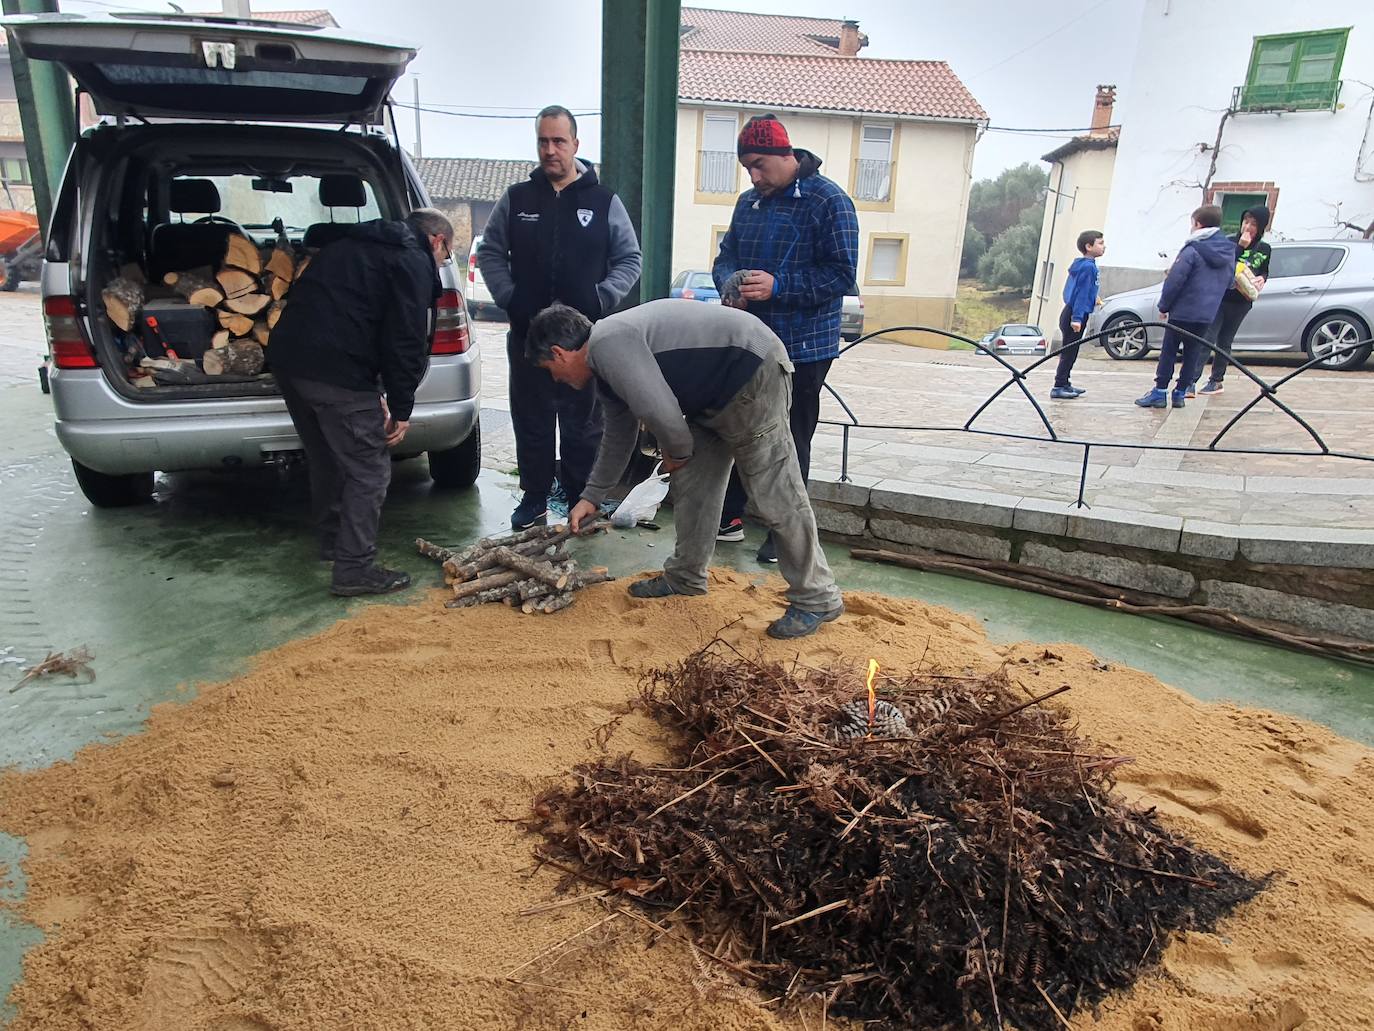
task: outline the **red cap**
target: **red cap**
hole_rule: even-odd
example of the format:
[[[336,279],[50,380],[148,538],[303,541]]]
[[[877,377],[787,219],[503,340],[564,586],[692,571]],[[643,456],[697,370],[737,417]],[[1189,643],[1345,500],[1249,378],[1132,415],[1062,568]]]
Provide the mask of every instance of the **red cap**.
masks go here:
[[[747,153],[756,153],[776,155],[791,155],[793,150],[789,137],[785,128],[776,116],[769,114],[752,117],[744,126],[738,137],[737,154],[741,158]]]

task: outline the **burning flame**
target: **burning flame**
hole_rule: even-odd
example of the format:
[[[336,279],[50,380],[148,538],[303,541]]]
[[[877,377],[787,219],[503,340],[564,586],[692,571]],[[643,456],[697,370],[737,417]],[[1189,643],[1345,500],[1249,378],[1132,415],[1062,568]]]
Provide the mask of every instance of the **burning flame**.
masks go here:
[[[878,671],[879,665],[876,660],[870,659],[868,667],[867,681],[868,701],[868,721],[869,733],[871,734],[874,728],[876,708],[876,694],[874,686],[874,681]]]

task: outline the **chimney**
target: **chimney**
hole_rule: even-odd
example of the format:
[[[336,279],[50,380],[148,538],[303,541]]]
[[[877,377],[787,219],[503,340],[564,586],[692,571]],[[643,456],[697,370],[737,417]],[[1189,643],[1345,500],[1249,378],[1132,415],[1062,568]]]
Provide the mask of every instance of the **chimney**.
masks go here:
[[[1089,135],[1096,137],[1106,136],[1112,121],[1116,89],[1115,85],[1098,85],[1097,87]]]
[[[841,23],[838,52],[840,56],[853,57],[857,55],[861,47],[861,43],[858,28],[858,22],[853,20],[845,20]]]

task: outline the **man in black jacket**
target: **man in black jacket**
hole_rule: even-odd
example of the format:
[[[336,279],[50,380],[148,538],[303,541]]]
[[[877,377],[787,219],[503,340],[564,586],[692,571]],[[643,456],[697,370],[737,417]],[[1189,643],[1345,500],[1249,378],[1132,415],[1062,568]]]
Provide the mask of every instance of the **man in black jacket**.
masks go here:
[[[508,313],[509,399],[523,499],[511,517],[516,530],[545,521],[555,471],[555,426],[557,430],[560,483],[571,506],[581,496],[600,438],[600,416],[595,405],[595,392],[554,382],[548,371],[532,365],[525,356],[525,337],[531,318],[555,300],[571,306],[593,321],[611,312],[639,278],[641,263],[639,244],[623,202],[609,189],[599,184],[594,169],[577,159],[576,120],[566,108],[550,105],[537,116],[539,166],[526,181],[509,187],[487,221],[477,258],[485,282],[497,304]]]
[[[309,461],[313,511],[322,559],[334,561],[331,593],[342,596],[385,593],[409,586],[409,575],[375,565],[377,531],[392,468],[388,451],[405,437],[417,387],[427,368],[430,314],[441,290],[436,268],[451,257],[453,226],[441,212],[428,208],[415,210],[402,221],[374,221],[361,224],[319,251],[291,292],[291,298],[271,335],[271,365]]]

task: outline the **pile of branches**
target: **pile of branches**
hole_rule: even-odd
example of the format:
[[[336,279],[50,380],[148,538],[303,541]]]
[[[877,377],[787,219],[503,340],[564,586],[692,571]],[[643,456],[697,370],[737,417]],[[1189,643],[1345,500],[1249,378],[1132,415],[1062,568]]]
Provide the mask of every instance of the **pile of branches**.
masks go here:
[[[553,613],[571,605],[577,592],[590,585],[614,579],[603,566],[582,571],[568,553],[567,544],[578,535],[569,526],[537,526],[499,538],[485,538],[462,550],[450,550],[419,537],[415,543],[420,554],[442,564],[446,584],[452,587],[454,596],[445,607],[460,608],[495,602],[519,608],[525,613]],[[605,529],[606,523],[595,523],[583,530],[582,536]]]
[[[548,859],[687,921],[697,960],[717,961],[782,1001],[820,995],[834,1012],[886,1027],[1061,1027],[1071,1013],[1131,984],[1161,953],[1176,929],[1205,929],[1265,886],[1161,826],[1155,815],[1112,798],[1114,768],[1128,759],[1103,754],[1077,735],[1066,714],[1041,703],[1065,687],[1033,699],[1013,689],[1003,670],[986,677],[915,675],[881,678],[873,701],[858,673],[750,661],[717,640],[676,666],[646,674],[639,706],[681,736],[675,760],[652,768],[624,756],[578,767],[571,781],[536,798],[532,823],[544,837]]]

